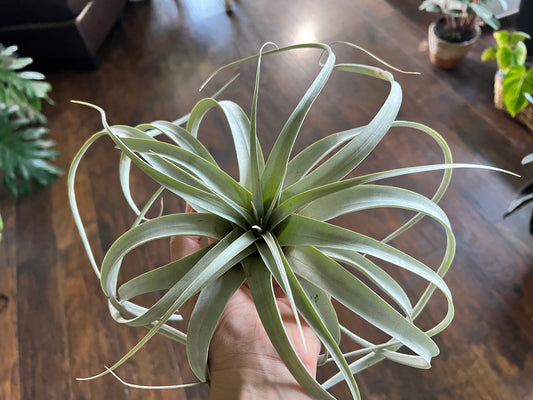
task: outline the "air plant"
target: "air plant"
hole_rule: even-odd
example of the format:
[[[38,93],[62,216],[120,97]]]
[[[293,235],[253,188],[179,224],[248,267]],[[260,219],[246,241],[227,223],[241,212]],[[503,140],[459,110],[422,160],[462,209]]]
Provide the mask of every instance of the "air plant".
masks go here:
[[[315,399],[335,399],[327,390],[342,381],[347,383],[353,398],[360,398],[354,374],[384,359],[419,368],[429,368],[431,359],[440,352],[432,337],[450,325],[454,311],[450,291],[443,279],[454,258],[455,240],[447,216],[438,205],[451,179],[451,169],[467,166],[452,163],[451,152],[444,139],[432,129],[419,123],[396,120],[402,97],[401,87],[390,72],[374,66],[344,63],[337,64],[331,47],[324,44],[302,44],[267,51],[229,64],[221,70],[255,58],[258,62],[250,116],[235,102],[210,97],[200,100],[186,116],[174,122],[158,121],[133,127],[120,125],[108,126],[103,109],[92,106],[100,112],[104,129],[89,139],[74,158],[69,174],[69,194],[73,213],[92,266],[101,283],[114,320],[129,325],[146,327],[149,331],[121,360],[94,378],[110,372],[123,363],[157,333],[185,344],[189,363],[200,382],[209,383],[208,350],[211,338],[225,305],[237,289],[247,281],[263,325],[279,355],[302,387]],[[99,265],[94,257],[80,217],[74,190],[76,170],[87,149],[102,136],[109,136],[121,153],[120,171],[121,185],[125,198],[137,215],[132,227],[114,242]],[[369,124],[326,136],[291,158],[292,149],[305,117],[334,71],[365,75],[386,81],[390,86],[389,96]],[[257,107],[262,56],[305,48],[323,51],[319,72],[285,123],[267,159],[263,155],[256,131]],[[411,128],[434,139],[444,156],[444,164],[407,167],[346,178],[372,151],[390,129],[397,127]],[[176,235],[206,236],[216,242],[184,258],[148,271],[118,286],[123,257],[145,243]],[[287,295],[297,320],[304,319],[320,339],[325,350],[319,361],[335,363],[339,371],[320,384],[302,364],[285,330],[273,293],[273,278]],[[426,215],[442,225],[446,237],[441,264],[432,268],[387,243],[419,222]],[[382,241],[326,222],[334,217],[363,210],[384,207],[400,208],[416,212],[415,216]],[[240,176],[236,180],[219,168],[214,158],[196,137],[202,120],[212,108],[220,108],[228,121],[234,143]],[[442,182],[431,199],[410,190],[377,183],[384,179],[413,173],[443,170]],[[389,336],[385,343],[374,343],[351,331],[338,320],[332,298]],[[132,162],[160,186],[148,202],[141,207],[136,205],[130,190],[129,176]],[[390,263],[427,281],[427,288],[413,303],[403,287],[373,259]],[[185,200],[197,212],[168,214],[149,219],[144,216],[164,190]],[[414,323],[437,288],[447,300],[447,313],[431,328],[424,331]],[[185,302],[198,293],[202,307],[196,307],[184,333],[168,323],[180,319],[179,311]],[[167,292],[148,309],[133,302],[138,295],[162,290]],[[356,343],[360,350],[344,354],[339,345],[341,336]]]

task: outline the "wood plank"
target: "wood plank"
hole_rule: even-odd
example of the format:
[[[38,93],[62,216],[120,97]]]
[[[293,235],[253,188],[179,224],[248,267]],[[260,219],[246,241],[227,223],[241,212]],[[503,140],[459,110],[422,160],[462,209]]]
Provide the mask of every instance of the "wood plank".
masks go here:
[[[0,357],[0,398],[8,400],[18,400],[20,396],[19,361],[17,323],[17,283],[15,223],[15,207],[14,200],[8,197],[0,201],[0,209],[4,225],[0,247],[0,330],[1,334]]]
[[[21,399],[29,399],[42,397],[71,399],[70,368],[67,349],[63,291],[61,285],[61,272],[58,267],[58,257],[54,233],[52,227],[52,205],[49,190],[33,194],[19,201],[16,215],[17,223],[15,236],[18,244],[16,251],[17,266],[18,330],[20,361],[20,381],[32,383],[21,385]]]

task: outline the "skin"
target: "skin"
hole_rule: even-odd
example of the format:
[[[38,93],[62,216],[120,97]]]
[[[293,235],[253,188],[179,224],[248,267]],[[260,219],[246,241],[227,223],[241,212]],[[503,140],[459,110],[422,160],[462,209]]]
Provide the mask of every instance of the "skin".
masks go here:
[[[288,370],[268,338],[255,308],[249,288],[245,282],[237,291],[227,305],[213,336],[209,351],[208,364],[211,380],[210,400],[223,400],[227,399],[248,400],[260,399],[264,400],[285,398],[295,400],[310,399]],[[306,346],[303,343],[288,299],[278,285],[274,284],[276,299],[288,334],[300,358],[312,375],[316,375],[317,361],[321,346],[320,342],[310,327],[301,319]],[[171,256],[174,261],[202,248],[202,237],[177,236],[172,238],[170,244]],[[190,318],[196,299],[192,299],[184,305],[180,311],[186,321]],[[186,211],[192,212],[188,205]]]

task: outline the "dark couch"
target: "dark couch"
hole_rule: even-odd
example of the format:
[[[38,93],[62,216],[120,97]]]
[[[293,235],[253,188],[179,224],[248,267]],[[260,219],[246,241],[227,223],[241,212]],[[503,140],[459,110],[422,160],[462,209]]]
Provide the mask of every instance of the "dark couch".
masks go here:
[[[19,45],[19,54],[32,57],[38,61],[61,60],[70,61],[79,61],[92,64],[96,64],[96,52],[111,28],[120,15],[125,4],[126,0],[0,0],[0,42],[6,46],[13,45]]]

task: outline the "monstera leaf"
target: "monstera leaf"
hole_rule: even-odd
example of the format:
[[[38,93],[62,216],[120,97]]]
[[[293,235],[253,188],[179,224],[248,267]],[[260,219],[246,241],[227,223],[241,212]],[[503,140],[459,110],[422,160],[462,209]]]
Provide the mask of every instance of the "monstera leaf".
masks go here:
[[[48,129],[33,122],[29,119],[18,116],[21,109],[17,106],[8,107],[0,103],[0,169],[4,171],[4,184],[7,190],[15,197],[27,193],[31,190],[33,182],[40,186],[44,186],[53,183],[62,171],[47,161],[56,159],[57,153],[53,148],[55,142],[46,138]]]
[[[56,159],[57,153],[53,148],[54,142],[45,138],[49,132],[45,126],[47,122],[46,118],[41,112],[42,100],[52,103],[48,96],[51,86],[48,82],[44,81],[45,77],[42,73],[24,70],[33,62],[31,58],[16,56],[17,46],[12,46],[5,48],[0,45],[0,168],[3,172],[4,185],[11,194],[16,197],[27,193],[31,190],[33,182],[40,186],[44,186],[54,182],[61,171],[47,161]]]
[[[41,113],[42,100],[52,102],[47,94],[51,90],[51,86],[48,82],[44,81],[45,76],[39,72],[29,71],[20,71],[33,62],[32,58],[24,57],[19,57],[15,55],[18,46],[11,46],[3,49],[0,44],[0,102],[9,106],[14,104],[18,105],[17,115],[21,117],[25,117],[42,124],[46,124],[46,119]]]

